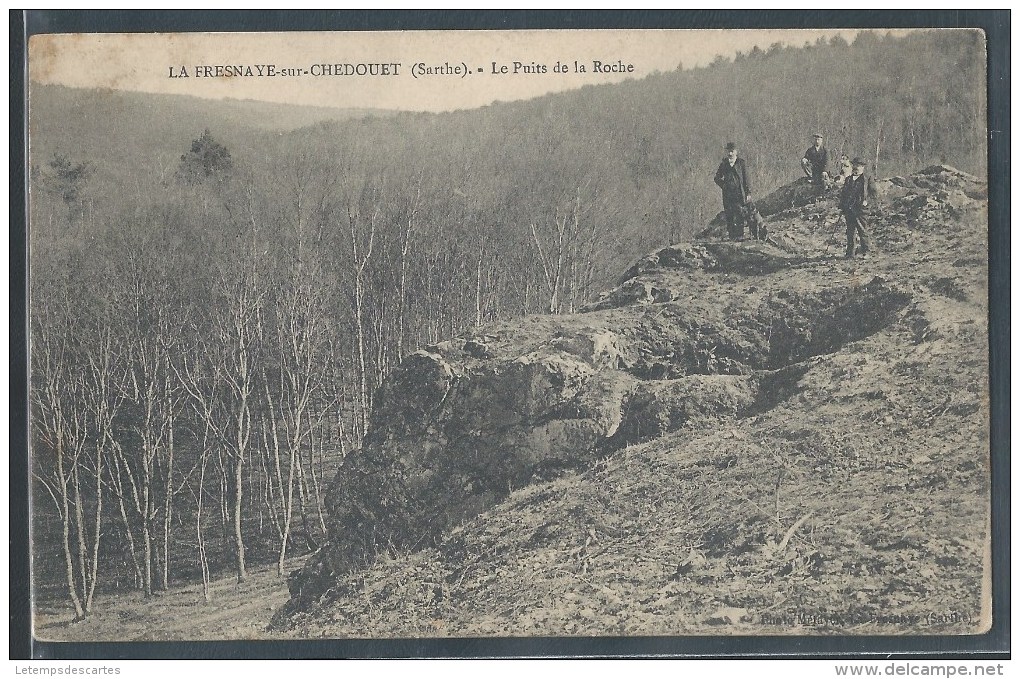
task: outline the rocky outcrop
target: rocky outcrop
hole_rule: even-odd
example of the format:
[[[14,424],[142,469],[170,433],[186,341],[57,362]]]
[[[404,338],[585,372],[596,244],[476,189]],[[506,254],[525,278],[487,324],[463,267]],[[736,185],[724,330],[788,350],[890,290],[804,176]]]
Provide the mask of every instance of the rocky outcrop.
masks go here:
[[[755,199],[755,205],[763,216],[768,217],[776,215],[787,209],[800,207],[839,192],[839,185],[832,182],[827,183],[821,191],[817,185],[811,183],[808,178],[802,177],[794,182],[781,186],[772,192],[759,199]]]
[[[320,596],[342,574],[367,565],[382,551],[426,546],[450,529],[498,503],[513,490],[569,469],[586,468],[612,451],[671,431],[744,417],[774,401],[777,373],[812,356],[829,352],[883,327],[909,301],[909,294],[877,278],[858,290],[820,287],[789,294],[742,300],[739,314],[711,313],[682,302],[648,306],[648,313],[619,317],[616,309],[564,318],[536,318],[518,327],[507,325],[464,339],[442,343],[411,355],[391,374],[377,396],[371,426],[360,450],[350,454],[327,491],[330,542],[290,579],[295,604]],[[748,262],[756,262],[761,253],[749,250]],[[673,255],[666,253],[658,261],[667,267]]]
[[[625,273],[619,285],[577,315],[532,317],[488,326],[470,335],[417,351],[392,372],[376,396],[371,425],[361,448],[349,455],[328,489],[328,543],[291,577],[292,611],[317,600],[345,574],[371,564],[380,553],[413,551],[439,542],[449,531],[499,503],[515,490],[571,469],[586,469],[615,450],[681,429],[702,430],[765,412],[791,395],[816,357],[833,354],[884,329],[913,308],[915,290],[880,275],[834,279],[822,268],[804,275],[805,267],[826,267],[826,239],[838,217],[832,197],[808,200],[800,182],[763,204],[774,210],[776,243],[704,241],[666,247],[641,259]],[[981,204],[982,182],[945,166],[935,166],[910,177],[884,180],[883,246],[895,249],[910,215],[951,218]],[[934,280],[939,286],[960,298],[966,293]],[[796,273],[799,283],[791,287],[785,280]]]
[[[932,210],[942,211],[956,218],[965,211],[983,205],[987,200],[987,183],[979,178],[948,165],[932,165],[908,177],[896,176],[875,181],[878,203],[889,205],[907,198],[908,208],[915,212],[929,212],[920,218],[933,217]],[[804,208],[818,207],[829,212],[837,201],[842,184],[828,183],[823,189],[811,183],[805,176],[794,182],[780,187],[754,202],[760,213],[771,222],[804,213]],[[696,233],[697,239],[726,238],[726,224],[724,212],[719,212],[704,229]],[[777,237],[772,243],[782,248],[790,244]],[[808,209],[807,214],[815,211]]]

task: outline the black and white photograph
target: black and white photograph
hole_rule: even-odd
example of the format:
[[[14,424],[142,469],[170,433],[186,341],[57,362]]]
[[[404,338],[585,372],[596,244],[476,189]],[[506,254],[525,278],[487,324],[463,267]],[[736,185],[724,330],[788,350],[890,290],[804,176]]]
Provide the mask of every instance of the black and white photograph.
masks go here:
[[[32,636],[46,643],[361,639],[956,636],[984,634],[993,625],[987,43],[980,29],[826,29],[75,33],[32,34],[27,42],[29,457]]]

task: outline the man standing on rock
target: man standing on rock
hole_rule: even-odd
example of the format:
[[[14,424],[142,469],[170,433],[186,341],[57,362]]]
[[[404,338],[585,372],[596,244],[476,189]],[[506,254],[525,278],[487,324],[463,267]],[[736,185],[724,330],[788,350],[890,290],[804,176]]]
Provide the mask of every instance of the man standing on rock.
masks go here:
[[[723,205],[727,223],[728,237],[734,240],[742,240],[743,236],[746,213],[746,206],[750,199],[751,191],[745,161],[738,157],[737,145],[730,141],[726,146],[727,155],[722,161],[714,177],[714,181],[722,190]]]
[[[809,147],[802,159],[802,165],[812,182],[820,186],[824,184],[824,175],[827,165],[827,150],[823,144],[823,138],[821,134],[814,134],[814,145]]]
[[[859,156],[852,160],[853,173],[847,178],[841,191],[839,205],[845,219],[847,227],[847,246],[845,258],[850,259],[854,257],[855,251],[855,234],[860,240],[860,251],[863,258],[871,249],[870,239],[866,231],[867,224],[863,214],[864,209],[868,207],[868,199],[876,192],[871,178],[864,174],[866,163]]]

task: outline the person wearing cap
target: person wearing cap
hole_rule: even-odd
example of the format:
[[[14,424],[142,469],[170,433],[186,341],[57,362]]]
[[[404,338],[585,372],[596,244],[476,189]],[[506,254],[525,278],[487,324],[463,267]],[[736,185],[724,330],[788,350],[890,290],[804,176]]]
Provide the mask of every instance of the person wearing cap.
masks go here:
[[[812,146],[807,149],[802,160],[802,166],[810,178],[813,183],[820,184],[823,182],[823,174],[826,170],[828,158],[827,150],[823,144],[823,136],[820,134],[813,134],[814,142]]]
[[[737,145],[731,141],[725,146],[727,154],[720,164],[714,178],[715,183],[722,189],[723,205],[726,217],[728,234],[731,239],[741,240],[743,236],[746,205],[752,196],[745,161],[738,157]]]
[[[853,172],[846,180],[840,194],[839,206],[844,216],[847,227],[847,245],[845,258],[850,259],[854,257],[855,251],[855,236],[859,238],[861,255],[865,256],[871,249],[870,239],[866,231],[867,223],[863,214],[864,209],[868,207],[870,197],[874,195],[875,189],[871,178],[864,174],[866,162],[858,156],[852,160]]]

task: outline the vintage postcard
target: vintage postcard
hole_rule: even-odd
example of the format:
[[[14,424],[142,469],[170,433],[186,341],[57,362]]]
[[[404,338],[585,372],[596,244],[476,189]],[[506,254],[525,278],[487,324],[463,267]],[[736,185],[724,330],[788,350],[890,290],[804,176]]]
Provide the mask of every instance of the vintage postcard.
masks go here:
[[[49,642],[328,639],[733,636],[976,635],[992,625],[986,43],[981,30],[607,30],[37,34],[28,41],[32,634]]]

